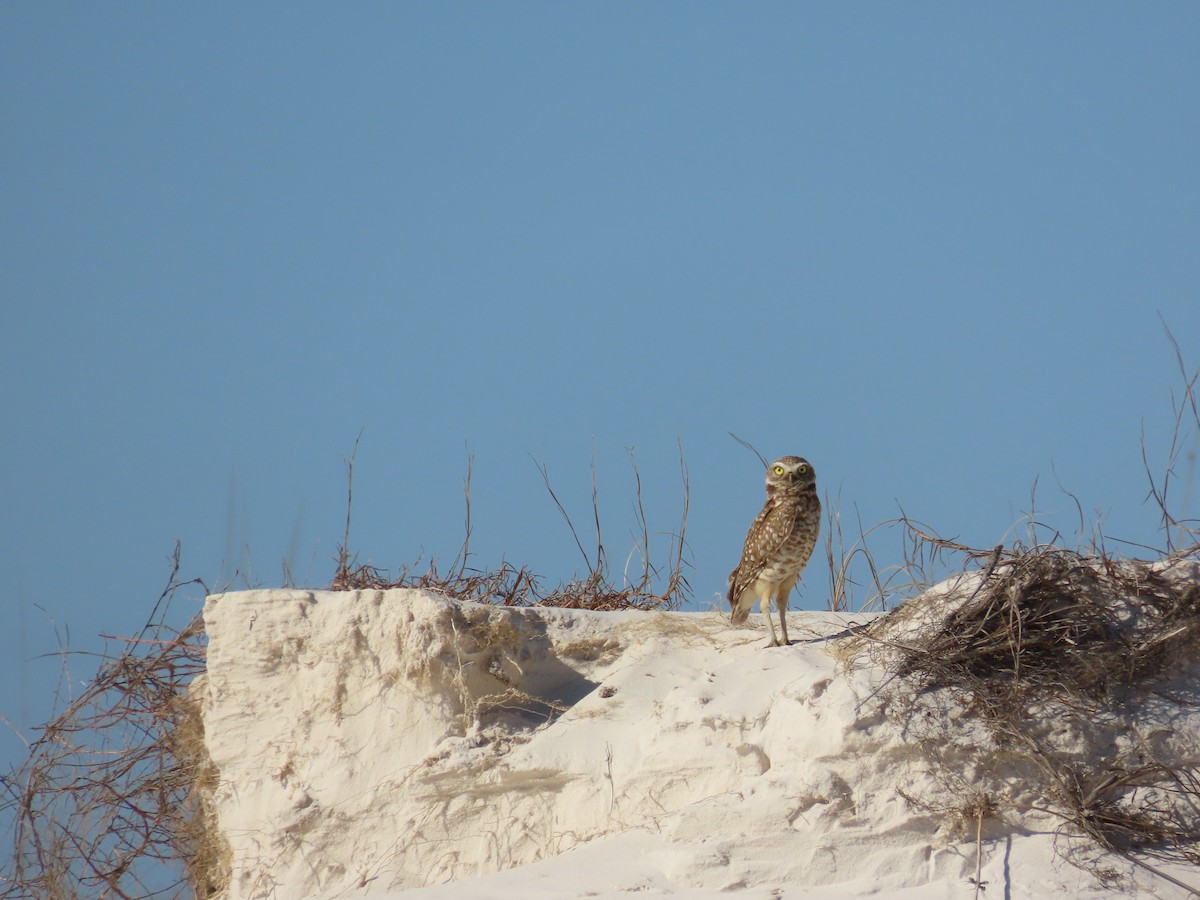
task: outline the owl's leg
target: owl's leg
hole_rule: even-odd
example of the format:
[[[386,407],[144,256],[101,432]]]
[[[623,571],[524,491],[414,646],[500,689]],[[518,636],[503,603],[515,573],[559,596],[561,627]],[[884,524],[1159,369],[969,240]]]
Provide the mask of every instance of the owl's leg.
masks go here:
[[[771,636],[771,640],[767,647],[774,647],[781,646],[777,638],[771,614],[771,601],[775,591],[770,587],[764,588],[761,598],[761,611],[767,623]]]
[[[783,637],[782,646],[790,646],[790,641],[788,635],[786,616],[791,586],[784,584],[780,589],[776,601],[776,605],[778,612]]]

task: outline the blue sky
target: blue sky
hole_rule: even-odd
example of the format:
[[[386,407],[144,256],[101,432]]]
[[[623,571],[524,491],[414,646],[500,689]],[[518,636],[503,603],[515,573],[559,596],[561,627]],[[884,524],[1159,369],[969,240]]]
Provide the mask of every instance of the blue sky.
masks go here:
[[[594,453],[608,556],[619,569],[631,545],[633,485],[626,448],[635,448],[651,529],[676,529],[681,505],[677,441],[690,475],[689,555],[696,608],[718,595],[761,498],[761,466],[726,434],[739,433],[769,456],[800,452],[814,463],[821,488],[869,525],[905,512],[980,547],[1011,537],[1035,483],[1042,518],[1074,534],[1074,495],[1110,536],[1161,545],[1142,467],[1142,427],[1153,460],[1162,460],[1179,373],[1159,313],[1196,366],[1200,355],[1200,6],[1091,3],[707,3],[7,4],[0,14],[0,269],[4,323],[0,331],[0,611],[0,713],[24,732],[49,714],[59,634],[80,652],[141,627],[165,581],[175,540],[183,541],[183,573],[213,586],[280,585],[285,560],[298,583],[326,586],[345,518],[345,462],[359,433],[352,542],[361,559],[392,570],[421,556],[450,560],[463,540],[463,475],[473,453],[474,564],[524,563],[553,583],[580,569],[579,553],[543,486],[536,458],[587,538]],[[828,597],[828,571],[815,559],[795,606],[822,608]],[[1179,512],[1200,515],[1200,496],[1183,461]],[[881,566],[899,561],[899,539],[885,536],[875,551]],[[0,728],[5,759],[21,749],[15,735]],[[84,656],[71,663],[77,681],[95,665]],[[180,623],[200,606],[194,598],[176,609]]]

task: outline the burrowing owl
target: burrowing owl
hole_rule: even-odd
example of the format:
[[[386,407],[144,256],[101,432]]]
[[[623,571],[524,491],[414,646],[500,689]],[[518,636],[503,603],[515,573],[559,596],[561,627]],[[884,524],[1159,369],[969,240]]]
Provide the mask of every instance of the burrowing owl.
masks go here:
[[[816,492],[815,473],[810,463],[798,456],[784,456],[771,463],[766,474],[767,501],[750,527],[739,563],[730,574],[728,598],[732,607],[732,623],[739,624],[746,621],[756,599],[761,601],[761,610],[771,631],[771,647],[789,644],[786,616],[789,595],[812,553],[819,533],[821,506]],[[777,639],[770,613],[770,602],[773,597],[778,610],[782,633],[782,643]]]

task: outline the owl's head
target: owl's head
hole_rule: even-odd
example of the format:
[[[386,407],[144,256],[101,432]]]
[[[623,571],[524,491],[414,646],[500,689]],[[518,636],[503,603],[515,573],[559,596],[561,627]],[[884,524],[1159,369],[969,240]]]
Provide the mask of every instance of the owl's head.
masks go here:
[[[766,489],[768,494],[781,493],[798,493],[802,491],[815,489],[815,473],[811,464],[800,456],[784,456],[774,461],[768,466],[766,474]]]

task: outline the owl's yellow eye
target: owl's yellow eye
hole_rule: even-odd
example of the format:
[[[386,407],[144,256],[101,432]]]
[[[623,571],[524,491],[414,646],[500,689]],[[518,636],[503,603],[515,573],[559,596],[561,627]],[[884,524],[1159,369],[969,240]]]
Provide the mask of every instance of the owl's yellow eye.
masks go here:
[[[808,465],[802,465],[798,467],[798,473],[802,475],[807,473],[808,469]]]
[[[776,465],[773,469],[773,473],[777,476],[784,474],[784,466]]]

